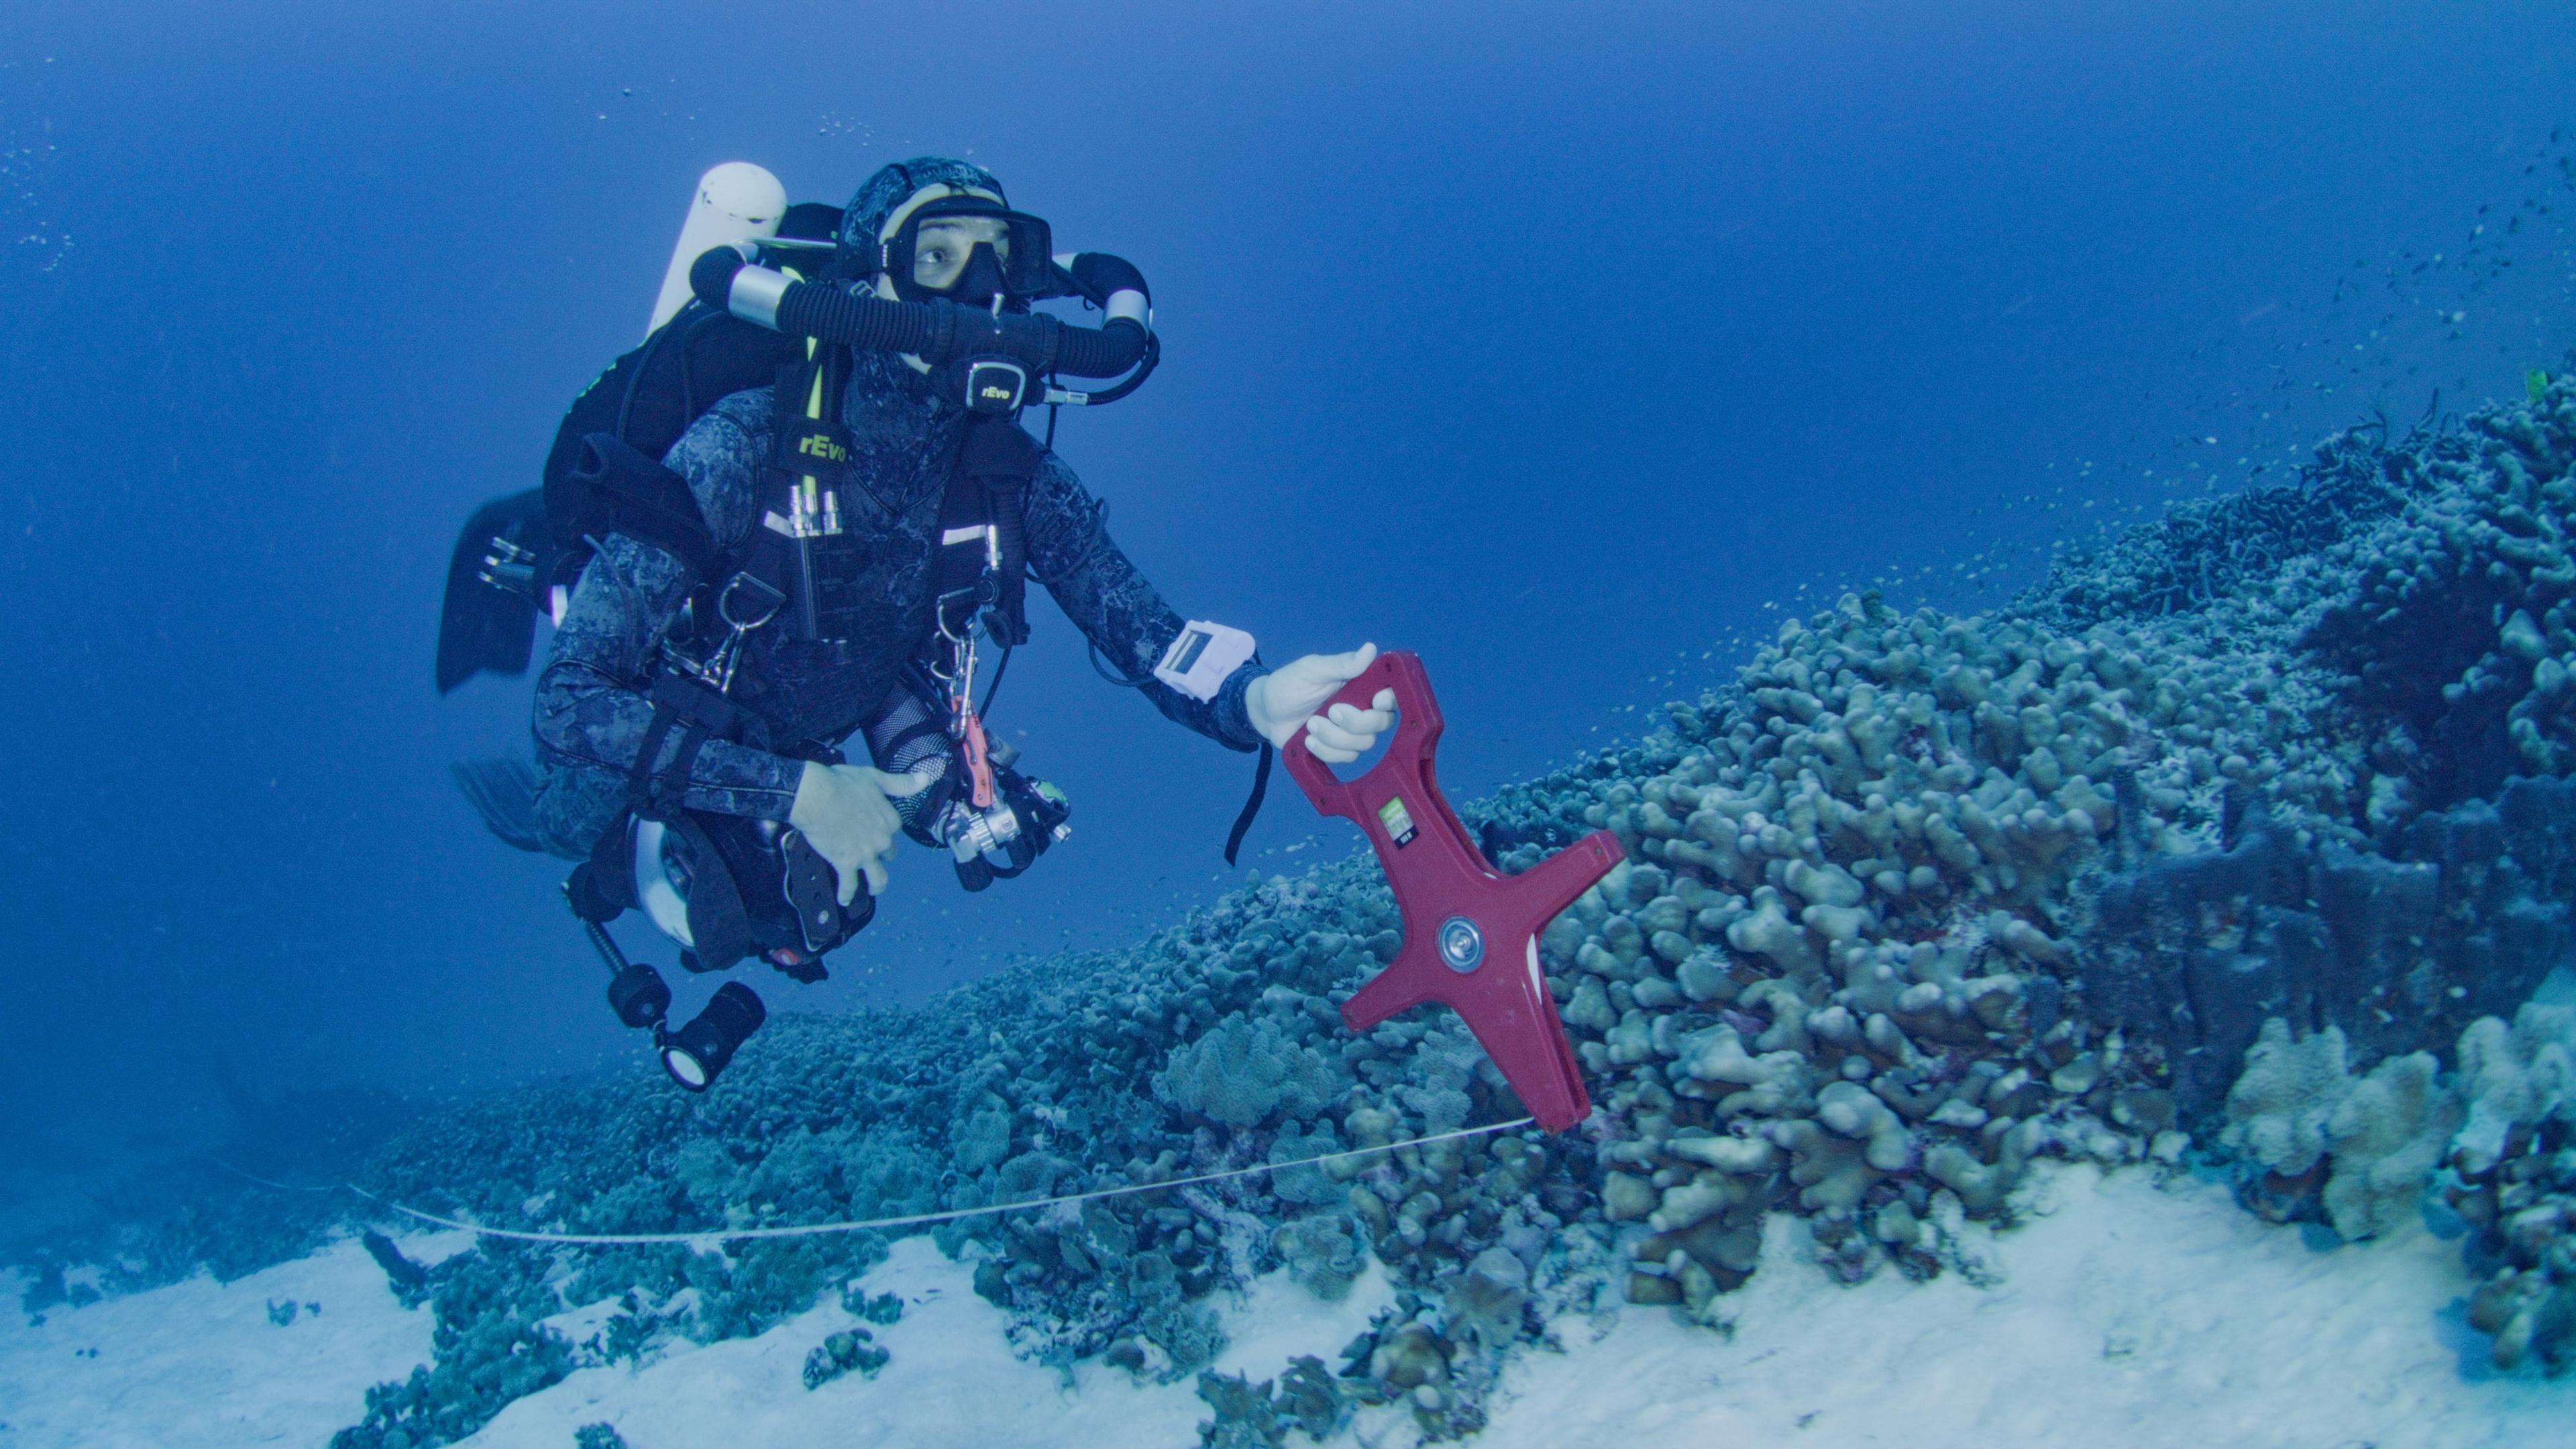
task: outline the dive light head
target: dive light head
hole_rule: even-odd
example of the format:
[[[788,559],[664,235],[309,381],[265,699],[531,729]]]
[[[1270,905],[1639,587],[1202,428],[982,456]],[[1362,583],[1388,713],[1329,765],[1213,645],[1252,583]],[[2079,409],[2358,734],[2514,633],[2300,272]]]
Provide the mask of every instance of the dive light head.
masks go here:
[[[659,1043],[665,1069],[677,1084],[692,1092],[704,1092],[727,1065],[741,1046],[765,1021],[765,1009],[756,994],[739,982],[729,982],[716,991],[700,1014],[678,1030],[663,1035]]]

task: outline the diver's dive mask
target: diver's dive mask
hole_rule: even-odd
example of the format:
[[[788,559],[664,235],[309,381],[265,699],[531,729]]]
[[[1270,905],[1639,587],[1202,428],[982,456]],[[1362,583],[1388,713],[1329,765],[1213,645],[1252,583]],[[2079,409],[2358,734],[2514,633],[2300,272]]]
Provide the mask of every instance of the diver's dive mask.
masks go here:
[[[881,238],[879,265],[900,301],[921,301],[937,297],[980,306],[1029,302],[1061,294],[1053,262],[1050,229],[1045,221],[984,196],[959,191],[915,205]]]

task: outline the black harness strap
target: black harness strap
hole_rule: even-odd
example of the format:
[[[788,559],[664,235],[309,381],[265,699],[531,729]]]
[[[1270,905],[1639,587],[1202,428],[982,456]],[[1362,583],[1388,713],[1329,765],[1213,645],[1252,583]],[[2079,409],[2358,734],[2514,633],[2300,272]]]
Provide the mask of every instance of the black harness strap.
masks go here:
[[[954,610],[959,600],[971,598],[977,607],[997,602],[998,592],[986,587],[988,572],[995,571],[986,532],[992,521],[991,500],[983,479],[960,468],[952,473],[943,495],[939,517],[941,544],[934,571],[935,587],[943,608],[943,622],[958,628],[971,619],[971,612],[962,620]]]
[[[1025,494],[1044,454],[1037,442],[1008,417],[977,417],[969,420],[961,440],[959,460],[950,485],[951,503],[943,506],[943,527],[961,489],[979,500],[981,520],[993,529],[995,597],[987,602],[987,626],[997,643],[1007,648],[1027,641],[1025,609],[1026,553]]]
[[[1263,805],[1274,758],[1274,749],[1266,741],[1260,749],[1255,779],[1250,795],[1229,832],[1223,858],[1229,867],[1235,865],[1241,845]]]
[[[730,734],[738,726],[742,711],[726,699],[665,667],[656,677],[647,696],[653,708],[653,716],[628,775],[628,802],[635,813],[646,818],[669,821],[679,818],[694,762],[709,739]],[[681,734],[669,764],[655,769],[666,739],[676,726]]]

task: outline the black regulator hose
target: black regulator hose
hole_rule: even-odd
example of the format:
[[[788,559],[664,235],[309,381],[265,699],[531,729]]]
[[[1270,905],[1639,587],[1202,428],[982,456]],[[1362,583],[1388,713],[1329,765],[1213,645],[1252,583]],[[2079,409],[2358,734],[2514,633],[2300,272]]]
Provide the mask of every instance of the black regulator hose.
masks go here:
[[[705,304],[782,333],[812,337],[829,344],[911,354],[934,366],[967,356],[1006,356],[1035,372],[1112,378],[1130,371],[1150,351],[1143,278],[1131,264],[1105,254],[1082,253],[1066,271],[1083,295],[1096,299],[1113,314],[1099,329],[1075,326],[1043,313],[995,313],[941,299],[910,303],[852,291],[837,283],[804,281],[750,263],[741,251],[727,245],[703,253],[691,267],[691,290]]]

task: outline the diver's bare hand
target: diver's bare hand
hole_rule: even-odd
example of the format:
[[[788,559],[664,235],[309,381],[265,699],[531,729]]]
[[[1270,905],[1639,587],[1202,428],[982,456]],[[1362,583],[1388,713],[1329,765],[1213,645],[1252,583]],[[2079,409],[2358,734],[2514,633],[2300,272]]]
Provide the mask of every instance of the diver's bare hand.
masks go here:
[[[929,776],[891,774],[866,766],[806,763],[788,823],[803,834],[808,844],[833,867],[839,882],[839,904],[850,905],[863,874],[871,895],[883,894],[888,882],[887,864],[903,825],[890,799],[909,796],[926,787]]]

